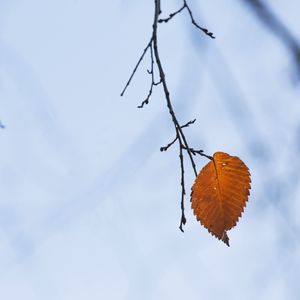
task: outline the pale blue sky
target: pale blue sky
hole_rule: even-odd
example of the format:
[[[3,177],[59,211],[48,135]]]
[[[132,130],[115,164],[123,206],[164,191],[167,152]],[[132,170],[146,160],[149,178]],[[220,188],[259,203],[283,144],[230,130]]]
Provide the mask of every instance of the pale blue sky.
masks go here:
[[[161,27],[159,34],[160,51],[178,118],[184,123],[196,117],[197,122],[186,131],[192,147],[204,149],[209,154],[222,151],[241,157],[250,168],[252,175],[252,189],[248,205],[237,227],[229,232],[230,248],[208,234],[192,216],[187,198],[187,222],[184,235],[179,231],[180,213],[180,173],[177,146],[162,154],[158,149],[173,139],[174,132],[162,92],[157,88],[148,106],[141,110],[136,108],[147,94],[150,82],[146,70],[149,66],[149,56],[144,61],[123,99],[119,95],[142,51],[150,38],[153,13],[153,1],[39,0],[0,0],[0,120],[6,127],[0,133],[0,298],[10,300],[148,299],[273,300],[299,299],[300,240],[299,235],[300,188],[299,184],[300,86],[292,83],[295,69],[289,52],[271,32],[260,24],[247,7],[235,0],[209,1],[189,1],[200,24],[214,32],[216,39],[211,40],[193,28],[186,13]],[[300,41],[299,2],[278,0],[271,3],[274,10]],[[181,5],[181,1],[165,0],[162,13],[166,16]],[[192,171],[187,169],[188,190],[194,180]],[[207,161],[199,157],[198,171]]]

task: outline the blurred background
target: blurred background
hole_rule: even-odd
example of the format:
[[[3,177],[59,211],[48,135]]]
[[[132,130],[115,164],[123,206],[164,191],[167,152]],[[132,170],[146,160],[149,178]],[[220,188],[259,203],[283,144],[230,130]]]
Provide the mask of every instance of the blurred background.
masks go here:
[[[191,146],[211,154],[222,151],[238,156],[249,166],[252,176],[252,190],[246,210],[236,228],[229,232],[230,248],[210,235],[193,217],[187,196],[187,221],[184,234],[179,231],[180,215],[180,168],[177,144],[163,154],[158,150],[174,138],[174,131],[161,88],[156,88],[149,104],[142,109],[135,108],[146,98],[151,81],[146,71],[150,66],[150,57],[146,56],[124,97],[120,98],[120,93],[151,35],[154,1],[38,0],[0,0],[0,116],[1,124],[0,133],[0,298],[9,300],[88,299],[265,299],[280,300],[300,298],[298,283],[300,275],[300,158],[300,40],[299,1],[228,0],[218,1],[188,1],[198,23],[213,32],[217,39],[212,40],[193,26],[185,10],[170,22],[159,27],[159,47],[176,113],[182,124],[195,118],[197,123],[185,130]],[[163,0],[162,5],[162,18],[181,7],[182,1]],[[188,191],[194,180],[192,169],[186,159]],[[207,163],[206,159],[198,157],[197,170]]]

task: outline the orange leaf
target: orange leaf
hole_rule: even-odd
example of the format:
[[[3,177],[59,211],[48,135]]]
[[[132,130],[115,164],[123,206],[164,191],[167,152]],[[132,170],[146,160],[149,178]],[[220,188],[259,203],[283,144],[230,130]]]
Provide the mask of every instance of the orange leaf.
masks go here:
[[[250,173],[248,167],[238,157],[229,155],[222,152],[217,152],[213,155],[213,159],[200,171],[193,185],[191,196],[192,208],[197,219],[211,234],[222,240],[225,244],[229,246],[229,239],[226,232],[235,226],[244,209],[249,195],[250,185]]]

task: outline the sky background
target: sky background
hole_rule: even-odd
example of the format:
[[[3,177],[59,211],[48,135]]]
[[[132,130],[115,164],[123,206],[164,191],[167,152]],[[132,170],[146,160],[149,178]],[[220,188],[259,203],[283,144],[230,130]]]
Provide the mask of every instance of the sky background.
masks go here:
[[[149,104],[141,110],[136,108],[144,99],[151,83],[146,71],[150,66],[150,58],[146,56],[124,97],[120,94],[134,66],[150,38],[153,14],[153,1],[39,0],[0,0],[0,119],[5,128],[0,130],[0,298],[10,300],[149,299],[229,299],[295,300],[300,298],[299,284],[300,272],[300,84],[295,61],[289,48],[259,20],[245,1],[189,1],[198,23],[213,32],[217,39],[212,40],[192,26],[185,11],[170,23],[159,26],[159,47],[176,114],[182,124],[195,118],[197,122],[185,131],[191,146],[211,154],[222,151],[238,156],[249,166],[252,176],[252,190],[246,210],[237,226],[229,232],[230,248],[210,235],[193,217],[187,196],[187,222],[184,235],[179,231],[180,215],[180,165],[176,146],[163,153],[158,150],[174,138],[174,130],[160,86],[156,88]],[[285,25],[296,39],[300,40],[299,1],[267,1],[275,14]],[[179,8],[182,2],[167,0],[162,3],[163,17]],[[188,191],[194,180],[193,173],[186,159]],[[201,157],[196,159],[198,171],[209,161]]]

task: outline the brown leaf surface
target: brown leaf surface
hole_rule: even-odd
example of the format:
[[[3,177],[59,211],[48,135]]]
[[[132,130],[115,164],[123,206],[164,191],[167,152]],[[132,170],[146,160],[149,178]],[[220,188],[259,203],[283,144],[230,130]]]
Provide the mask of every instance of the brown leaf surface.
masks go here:
[[[229,246],[229,239],[226,232],[235,226],[245,207],[249,194],[251,179],[249,169],[238,157],[229,155],[222,152],[216,152],[213,156],[213,160],[208,163],[201,171],[197,177],[192,188],[191,199],[193,211],[198,221],[212,234]]]

